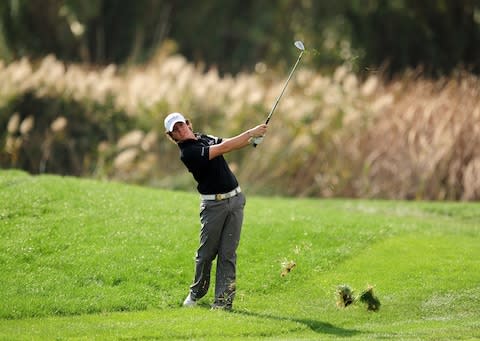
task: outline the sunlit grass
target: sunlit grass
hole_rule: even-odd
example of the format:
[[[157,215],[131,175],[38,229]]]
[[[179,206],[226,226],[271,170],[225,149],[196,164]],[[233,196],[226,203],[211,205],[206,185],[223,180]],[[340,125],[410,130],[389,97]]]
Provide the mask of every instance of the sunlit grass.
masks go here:
[[[194,309],[183,309],[181,305],[193,275],[194,255],[198,240],[198,196],[194,193],[157,190],[119,184],[52,176],[33,177],[19,171],[1,171],[0,176],[0,239],[0,285],[2,297],[0,308],[0,339],[60,339],[71,338],[242,339],[321,339],[347,337],[360,340],[369,338],[436,339],[479,338],[479,307],[473,303],[480,299],[479,234],[479,204],[379,201],[291,199],[254,197],[247,193],[246,217],[238,254],[237,296],[232,313],[209,311],[212,291]],[[350,286],[357,295],[371,285],[381,304],[378,312],[368,311],[365,304],[357,302],[346,308],[338,308],[336,290],[342,284]],[[291,262],[296,263],[286,274],[283,269]]]

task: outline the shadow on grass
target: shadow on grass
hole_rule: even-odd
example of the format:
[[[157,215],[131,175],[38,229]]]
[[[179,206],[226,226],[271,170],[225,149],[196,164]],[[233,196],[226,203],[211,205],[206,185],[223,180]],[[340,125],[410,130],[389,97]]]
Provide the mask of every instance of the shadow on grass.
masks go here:
[[[279,321],[295,322],[298,323],[303,324],[308,327],[313,331],[317,333],[330,334],[338,336],[346,337],[350,337],[362,333],[361,331],[353,329],[347,329],[335,326],[329,323],[311,319],[301,319],[292,317],[288,317],[276,316],[269,314],[264,314],[247,311],[242,311],[234,310],[233,313],[238,314]]]
[[[235,309],[229,313],[254,317],[258,318],[267,319],[278,321],[294,322],[302,324],[306,326],[316,333],[330,334],[342,337],[351,337],[363,333],[362,331],[353,329],[347,329],[335,326],[329,323],[311,319],[302,319],[290,317],[278,316],[273,315],[269,314],[265,314],[257,313],[245,310],[237,310]],[[211,306],[205,302],[201,302],[197,305],[202,308],[206,308],[210,309]]]

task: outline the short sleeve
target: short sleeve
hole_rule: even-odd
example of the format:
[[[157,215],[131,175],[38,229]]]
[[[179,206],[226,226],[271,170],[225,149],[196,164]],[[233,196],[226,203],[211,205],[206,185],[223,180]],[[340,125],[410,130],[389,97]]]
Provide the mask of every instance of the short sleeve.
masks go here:
[[[209,158],[209,146],[202,146],[198,145],[196,146],[192,146],[183,150],[182,149],[181,159],[190,171],[191,170],[197,168],[201,168],[207,165]]]

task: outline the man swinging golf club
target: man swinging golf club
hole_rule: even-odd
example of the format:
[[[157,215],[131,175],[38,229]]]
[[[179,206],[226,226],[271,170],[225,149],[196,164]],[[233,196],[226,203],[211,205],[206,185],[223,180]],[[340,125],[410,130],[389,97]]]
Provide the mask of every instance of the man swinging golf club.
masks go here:
[[[183,305],[187,307],[195,306],[197,301],[205,295],[209,288],[212,261],[217,257],[217,264],[215,286],[215,298],[211,309],[220,309],[231,310],[236,290],[236,252],[239,242],[243,218],[243,211],[246,201],[235,176],[222,155],[232,151],[240,149],[251,144],[259,144],[267,130],[267,124],[261,124],[234,137],[224,139],[208,135],[193,132],[191,123],[180,113],[171,113],[165,119],[164,123],[167,136],[177,144],[180,150],[180,158],[194,178],[198,184],[197,189],[201,195],[200,214],[201,229],[200,234],[200,245],[196,253],[194,281],[186,298]]]
[[[171,113],[166,117],[164,122],[166,133],[180,148],[180,158],[198,183],[197,189],[201,195],[200,216],[201,225],[200,238],[200,245],[197,251],[194,281],[190,287],[190,291],[183,304],[187,307],[194,306],[199,299],[206,295],[209,288],[211,267],[212,261],[217,257],[216,281],[215,286],[215,297],[212,308],[231,310],[236,289],[236,250],[238,246],[243,219],[243,210],[246,202],[237,180],[222,155],[240,149],[250,144],[255,147],[263,141],[263,137],[267,131],[267,126],[302,56],[305,49],[301,40],[293,43],[301,52],[282,90],[268,116],[266,122],[248,130],[234,137],[223,139],[213,136],[194,133],[190,123],[181,113]]]

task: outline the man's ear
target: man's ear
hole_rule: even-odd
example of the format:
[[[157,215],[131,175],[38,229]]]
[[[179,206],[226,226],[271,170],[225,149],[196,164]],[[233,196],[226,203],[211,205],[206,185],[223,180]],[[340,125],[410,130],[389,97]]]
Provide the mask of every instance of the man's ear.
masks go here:
[[[175,143],[179,142],[177,141],[173,138],[173,137],[171,132],[165,132],[166,135],[169,140]]]
[[[193,132],[193,127],[190,121],[191,120],[186,119],[186,123],[190,130]]]

